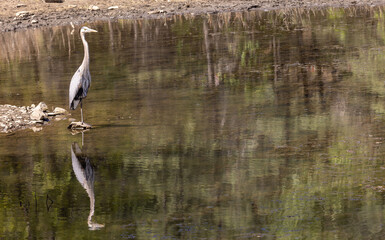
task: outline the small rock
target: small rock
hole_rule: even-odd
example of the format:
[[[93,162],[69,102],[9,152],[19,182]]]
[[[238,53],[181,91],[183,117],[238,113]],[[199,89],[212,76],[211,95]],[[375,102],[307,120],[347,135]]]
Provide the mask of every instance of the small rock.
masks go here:
[[[44,111],[48,110],[48,109],[47,105],[43,102],[41,102],[32,110],[34,111],[38,109],[44,112]]]
[[[257,5],[252,5],[247,8],[247,10],[249,10],[258,8],[262,7],[260,5],[256,4]]]
[[[42,111],[41,110],[36,108],[31,114],[30,117],[32,120],[44,120],[46,118],[46,114]]]
[[[68,127],[68,129],[78,130],[79,129],[91,129],[92,127],[92,126],[84,122],[71,122]]]
[[[59,107],[56,107],[53,112],[57,114],[57,115],[61,114],[65,114],[68,112],[64,109]]]
[[[95,5],[90,5],[88,9],[93,11],[97,11],[101,9],[97,6]]]
[[[117,6],[112,6],[108,7],[108,10],[114,10],[120,8]]]
[[[54,112],[48,113],[48,116],[53,116],[66,114],[68,112],[64,109],[59,107],[57,107],[52,111]]]
[[[26,7],[26,4],[17,4],[16,6],[17,8]]]
[[[33,20],[32,19],[31,24],[37,24],[38,22],[38,20]]]
[[[35,104],[31,104],[31,107],[32,109],[35,108]]]
[[[19,18],[24,18],[29,16],[32,15],[30,12],[26,11],[20,11],[16,13],[16,17]]]
[[[64,115],[59,115],[55,116],[54,120],[57,121],[65,120],[66,118],[66,116]]]
[[[37,127],[35,126],[31,128],[33,132],[40,132],[42,129],[42,127]]]
[[[43,0],[47,3],[63,3],[64,0]]]
[[[78,6],[76,5],[68,5],[69,8],[76,8]]]
[[[31,123],[29,124],[44,124],[44,121],[40,120],[34,120],[29,122]]]
[[[149,11],[148,14],[155,14],[162,13],[166,13],[166,11],[162,10],[156,10],[152,11]]]

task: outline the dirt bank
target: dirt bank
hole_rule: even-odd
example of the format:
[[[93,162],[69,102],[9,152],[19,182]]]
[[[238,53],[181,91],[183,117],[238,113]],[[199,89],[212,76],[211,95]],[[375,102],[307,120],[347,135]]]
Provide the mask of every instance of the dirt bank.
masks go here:
[[[20,29],[69,24],[71,22],[78,24],[99,20],[114,19],[122,18],[127,19],[150,18],[158,18],[178,14],[194,14],[213,13],[235,11],[244,11],[267,10],[282,8],[301,7],[308,7],[345,6],[360,6],[364,5],[369,6],[385,5],[385,0],[310,0],[306,1],[298,0],[254,0],[250,1],[226,0],[221,1],[203,0],[167,0],[163,1],[153,0],[146,1],[132,0],[103,0],[98,1],[90,0],[65,0],[61,3],[46,3],[42,0],[7,0],[0,3],[0,25],[1,31],[14,31]]]

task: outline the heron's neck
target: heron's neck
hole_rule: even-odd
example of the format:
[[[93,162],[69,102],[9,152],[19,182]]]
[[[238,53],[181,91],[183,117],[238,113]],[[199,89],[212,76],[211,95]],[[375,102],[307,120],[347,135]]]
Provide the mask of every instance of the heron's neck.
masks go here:
[[[84,58],[82,64],[82,65],[84,68],[88,68],[89,64],[89,53],[88,44],[86,40],[85,39],[85,34],[83,33],[81,33],[81,38],[83,43],[84,49]]]

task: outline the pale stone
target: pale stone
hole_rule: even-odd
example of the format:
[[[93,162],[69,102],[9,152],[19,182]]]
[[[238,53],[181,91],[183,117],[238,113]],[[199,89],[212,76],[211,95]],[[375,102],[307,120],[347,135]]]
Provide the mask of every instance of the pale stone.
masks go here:
[[[71,122],[68,127],[68,129],[91,129],[92,127],[91,125],[84,122]]]
[[[117,6],[112,6],[108,7],[108,10],[114,10],[120,8]]]
[[[31,123],[29,124],[44,124],[44,121],[40,120],[34,120],[29,122]]]
[[[42,120],[46,118],[47,117],[45,113],[39,109],[36,109],[31,113],[30,118],[33,120]]]
[[[88,9],[93,11],[97,11],[101,9],[99,7],[94,5],[90,5]]]
[[[59,115],[60,114],[65,114],[68,112],[64,109],[59,107],[56,107],[53,112]]]
[[[58,115],[53,119],[56,121],[60,121],[66,119],[66,116],[64,115]]]
[[[53,111],[53,112],[48,113],[48,116],[50,116],[63,115],[67,113],[68,112],[64,109],[59,107],[56,107]]]
[[[153,14],[166,13],[166,11],[161,9],[162,10],[159,10],[149,11],[148,14]]]
[[[22,18],[27,17],[31,15],[31,13],[27,11],[20,11],[16,13],[16,17],[18,18]]]
[[[40,110],[44,112],[44,111],[48,110],[48,107],[47,106],[44,102],[40,102],[33,110],[33,111],[38,110]]]
[[[35,126],[31,128],[33,132],[40,132],[42,129],[42,127],[35,127]]]

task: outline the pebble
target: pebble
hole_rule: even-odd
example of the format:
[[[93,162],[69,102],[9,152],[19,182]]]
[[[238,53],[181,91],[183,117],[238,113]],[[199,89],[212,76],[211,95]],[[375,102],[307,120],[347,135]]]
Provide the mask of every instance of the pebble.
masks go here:
[[[24,18],[29,16],[32,15],[30,12],[26,11],[20,11],[16,13],[16,17],[19,18]]]
[[[68,127],[68,129],[78,130],[83,129],[91,129],[92,127],[92,126],[84,122],[71,122]]]
[[[48,109],[47,105],[43,102],[40,102],[33,110],[33,111],[38,110],[44,111],[43,112],[48,110]]]
[[[33,132],[40,132],[42,129],[42,127],[37,127],[35,126],[31,128]]]
[[[64,0],[43,0],[47,3],[63,3]]]
[[[107,8],[109,9],[107,10],[114,10],[120,8],[117,6],[112,6]]]
[[[65,114],[68,112],[64,109],[59,107],[56,107],[53,112],[58,115],[59,114]]]
[[[97,11],[101,9],[97,6],[95,5],[90,5],[88,9],[93,11]]]
[[[54,120],[57,121],[65,120],[66,118],[66,116],[64,115],[59,115],[55,117]]]
[[[153,14],[166,13],[166,11],[162,10],[155,10],[153,11],[149,11],[148,14]]]
[[[34,109],[30,116],[30,118],[33,120],[44,120],[46,117],[45,113],[39,109]]]

